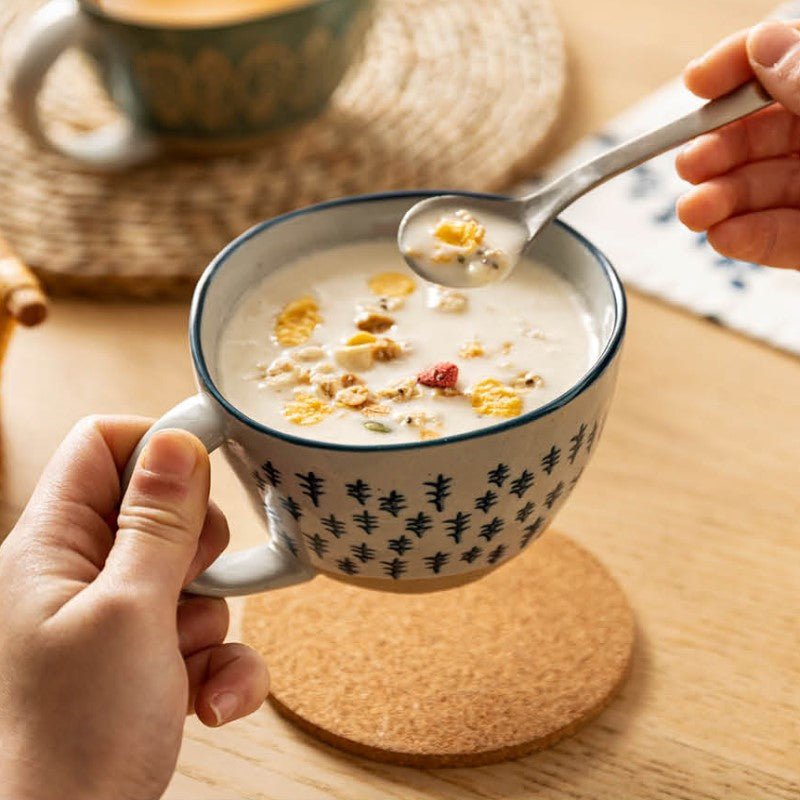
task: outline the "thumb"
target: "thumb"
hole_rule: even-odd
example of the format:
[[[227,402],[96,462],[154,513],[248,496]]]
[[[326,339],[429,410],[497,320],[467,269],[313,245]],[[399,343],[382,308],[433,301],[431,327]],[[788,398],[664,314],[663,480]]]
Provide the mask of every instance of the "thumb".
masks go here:
[[[115,577],[172,603],[176,603],[187,572],[197,551],[199,538],[207,511],[210,479],[208,454],[200,441],[188,432],[177,430],[164,430],[154,434],[140,456],[121,504],[117,524],[118,528],[115,541],[107,560],[105,570]]]
[[[755,75],[770,95],[792,113],[800,114],[800,31],[790,25],[779,22],[765,22],[754,27],[747,38],[747,51],[749,60]]]

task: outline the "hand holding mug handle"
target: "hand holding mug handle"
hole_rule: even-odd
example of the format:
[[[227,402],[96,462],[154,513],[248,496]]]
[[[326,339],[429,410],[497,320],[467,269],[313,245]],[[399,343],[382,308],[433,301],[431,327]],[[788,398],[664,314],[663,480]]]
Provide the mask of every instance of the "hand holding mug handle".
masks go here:
[[[195,594],[216,597],[243,595],[290,585],[311,579],[315,573],[314,569],[277,547],[271,541],[243,551],[223,554],[214,564],[187,587],[186,591]],[[177,405],[158,420],[148,431],[139,443],[122,474],[122,491],[126,490],[136,463],[142,450],[149,439],[156,431],[168,428],[183,429],[195,435],[211,453],[224,442],[221,421],[210,400],[204,394],[198,394]]]
[[[62,140],[52,137],[45,129],[40,118],[37,100],[46,74],[61,54],[70,47],[90,45],[94,37],[91,22],[81,11],[76,0],[52,0],[33,16],[22,38],[19,56],[10,78],[10,93],[11,109],[19,125],[37,142],[91,167],[106,170],[123,169],[153,158],[158,153],[158,144],[152,136],[126,119],[121,119],[92,131]]]

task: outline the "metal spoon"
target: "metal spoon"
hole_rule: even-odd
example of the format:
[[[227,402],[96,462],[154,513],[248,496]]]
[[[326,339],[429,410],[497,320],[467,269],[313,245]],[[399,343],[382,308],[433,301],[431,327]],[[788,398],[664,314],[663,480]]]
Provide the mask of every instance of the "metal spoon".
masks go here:
[[[455,287],[472,287],[506,277],[513,269],[525,248],[552,219],[576,199],[607,180],[701,134],[723,126],[775,102],[756,81],[751,81],[664,126],[630,140],[571,170],[530,195],[512,199],[483,199],[444,195],[424,200],[414,205],[404,216],[398,229],[398,246],[409,266],[422,277],[437,284]],[[505,230],[505,258],[499,267],[487,270],[485,254],[478,255],[483,261],[461,257],[444,263],[430,259],[434,243],[430,221],[453,215],[458,209],[465,209],[485,226],[489,240],[494,225]],[[421,249],[419,243],[425,236],[431,246]]]

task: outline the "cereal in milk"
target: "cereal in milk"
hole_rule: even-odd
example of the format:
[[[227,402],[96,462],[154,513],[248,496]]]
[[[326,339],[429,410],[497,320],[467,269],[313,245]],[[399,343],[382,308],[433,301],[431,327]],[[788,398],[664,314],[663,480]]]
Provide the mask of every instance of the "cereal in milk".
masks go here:
[[[360,445],[405,442],[434,439],[484,427],[524,414],[559,396],[582,377],[597,358],[600,342],[592,319],[580,296],[564,279],[543,265],[525,258],[507,280],[471,290],[449,290],[420,280],[405,264],[393,241],[381,240],[341,246],[308,255],[271,273],[240,300],[222,334],[216,373],[223,394],[251,419],[287,433],[324,441]]]

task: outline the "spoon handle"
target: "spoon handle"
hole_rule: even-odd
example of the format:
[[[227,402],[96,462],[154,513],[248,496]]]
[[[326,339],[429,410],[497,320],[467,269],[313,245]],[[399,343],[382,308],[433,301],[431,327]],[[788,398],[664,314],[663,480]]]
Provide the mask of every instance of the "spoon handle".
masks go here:
[[[632,139],[575,168],[533,194],[521,198],[530,230],[535,231],[553,218],[568,205],[586,192],[609,179],[701,134],[723,126],[775,102],[757,81],[753,80],[683,116],[661,127]]]

